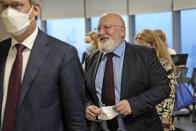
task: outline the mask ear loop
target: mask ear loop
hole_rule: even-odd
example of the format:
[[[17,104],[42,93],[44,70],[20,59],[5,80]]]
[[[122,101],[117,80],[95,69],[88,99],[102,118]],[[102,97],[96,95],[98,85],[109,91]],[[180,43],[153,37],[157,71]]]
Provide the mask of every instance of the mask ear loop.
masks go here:
[[[32,22],[35,18],[35,16],[33,16],[33,18],[29,21]]]
[[[33,4],[28,14],[28,17],[32,11],[34,7],[34,6]],[[30,21],[31,23],[35,18],[35,16],[33,16]]]

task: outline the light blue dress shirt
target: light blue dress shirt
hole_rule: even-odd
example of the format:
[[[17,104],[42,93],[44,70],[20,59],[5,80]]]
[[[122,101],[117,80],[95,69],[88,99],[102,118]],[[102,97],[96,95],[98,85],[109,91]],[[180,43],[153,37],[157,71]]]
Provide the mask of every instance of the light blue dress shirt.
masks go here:
[[[113,52],[115,54],[112,59],[113,60],[114,78],[115,97],[116,104],[117,103],[120,101],[121,85],[122,73],[124,57],[125,49],[125,47],[126,45],[124,40]],[[95,81],[96,93],[99,99],[99,103],[100,107],[104,106],[101,101],[102,86],[104,74],[106,61],[107,61],[107,57],[105,55],[107,54],[104,54],[101,59],[101,61],[99,65],[98,70],[97,72]],[[118,130],[122,131],[126,131],[125,128],[122,118],[122,115],[118,115],[117,117],[118,119],[118,123],[119,127]],[[101,124],[102,128],[106,131],[110,131],[107,129],[106,122],[107,121],[101,121]]]

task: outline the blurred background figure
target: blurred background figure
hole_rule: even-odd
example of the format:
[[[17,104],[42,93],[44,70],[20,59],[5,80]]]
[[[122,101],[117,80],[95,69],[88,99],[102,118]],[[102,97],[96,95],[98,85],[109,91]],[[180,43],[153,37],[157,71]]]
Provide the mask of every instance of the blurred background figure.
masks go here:
[[[82,66],[84,70],[85,64],[85,59],[87,56],[88,55],[93,51],[98,49],[98,40],[96,32],[88,32],[85,36],[85,45],[86,51],[83,53],[82,58]]]
[[[157,29],[157,30],[152,31],[155,33],[156,33],[163,42],[166,47],[167,48],[170,55],[175,55],[176,53],[176,51],[174,49],[170,48],[168,48],[167,39],[166,41],[166,36],[162,30]],[[175,71],[176,77],[179,77],[181,69],[182,68],[186,66],[187,65],[177,65],[179,66],[175,66]]]
[[[168,48],[168,46],[166,36],[162,30],[157,29],[157,30],[152,31],[155,33],[156,33],[163,42],[166,47],[168,50],[169,54],[176,54],[176,51],[174,49],[170,48]]]
[[[144,46],[151,48],[155,48],[157,56],[158,56],[160,62],[165,69],[168,75],[168,77],[170,81],[171,92],[169,98],[165,99],[163,102],[158,105],[157,106],[157,110],[163,125],[164,129],[164,131],[175,130],[172,118],[172,114],[174,106],[175,98],[175,80],[174,65],[169,53],[168,52],[168,51],[162,40],[160,39],[158,35],[151,30],[147,29],[145,29],[136,34],[135,39],[134,39],[136,44]]]

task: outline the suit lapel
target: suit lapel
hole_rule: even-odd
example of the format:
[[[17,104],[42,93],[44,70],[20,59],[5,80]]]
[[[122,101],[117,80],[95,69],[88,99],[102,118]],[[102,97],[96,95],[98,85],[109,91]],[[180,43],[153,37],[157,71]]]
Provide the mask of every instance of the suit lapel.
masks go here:
[[[121,93],[120,98],[121,100],[126,98],[126,94],[128,87],[127,82],[130,82],[131,77],[132,77],[131,75],[134,69],[132,66],[133,66],[133,62],[135,58],[134,54],[130,45],[128,44],[130,43],[126,43],[125,54],[124,59],[122,72],[121,85]]]
[[[99,52],[98,57],[97,55],[97,59],[94,60],[96,60],[95,65],[95,71],[93,73],[93,86],[92,91],[94,95],[93,96],[95,100],[97,105],[99,105],[99,101],[98,103],[99,100],[96,94],[96,89],[95,84],[96,76],[99,65],[100,62],[102,57],[103,53]]]
[[[24,76],[22,84],[20,97],[19,102],[18,109],[19,109],[21,105],[24,100],[25,96],[30,88],[31,84],[31,83],[35,77],[44,61],[49,51],[49,50],[46,46],[48,42],[47,36],[41,31],[39,30],[38,34],[33,47],[29,59]]]
[[[11,44],[11,39],[9,39],[0,43],[0,111],[1,113],[2,105],[3,91],[4,77],[5,67],[8,54]],[[0,112],[0,116],[1,118],[1,114]]]
[[[1,44],[0,47],[0,88],[3,89],[4,77],[5,66],[8,54],[11,44],[11,39],[8,39],[7,41],[0,43]]]

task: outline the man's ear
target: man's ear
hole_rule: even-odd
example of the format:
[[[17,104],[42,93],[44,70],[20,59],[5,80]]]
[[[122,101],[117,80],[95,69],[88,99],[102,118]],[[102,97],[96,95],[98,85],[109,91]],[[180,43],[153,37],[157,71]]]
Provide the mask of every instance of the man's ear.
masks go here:
[[[125,27],[121,27],[121,38],[124,38],[125,36]]]
[[[40,4],[34,4],[34,8],[33,6],[34,11],[32,12],[34,12],[34,16],[37,17],[39,16],[40,10]]]

